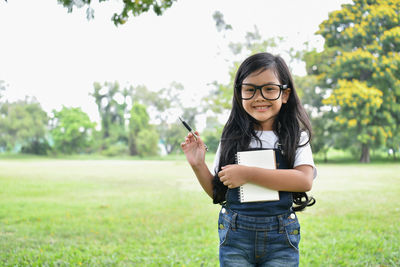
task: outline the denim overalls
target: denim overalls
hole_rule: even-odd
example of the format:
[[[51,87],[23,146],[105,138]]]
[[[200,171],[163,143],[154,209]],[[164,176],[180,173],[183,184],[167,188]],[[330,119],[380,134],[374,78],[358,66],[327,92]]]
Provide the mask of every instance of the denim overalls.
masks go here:
[[[218,228],[220,243],[220,266],[283,266],[287,267],[292,266],[298,266],[299,262],[299,254],[298,247],[300,240],[300,226],[296,215],[292,210],[292,193],[279,191],[280,201],[258,202],[240,203],[239,198],[239,188],[234,189],[228,189],[226,197],[226,203],[222,207],[219,216]],[[287,164],[279,149],[275,149],[276,159],[278,169],[287,169]]]

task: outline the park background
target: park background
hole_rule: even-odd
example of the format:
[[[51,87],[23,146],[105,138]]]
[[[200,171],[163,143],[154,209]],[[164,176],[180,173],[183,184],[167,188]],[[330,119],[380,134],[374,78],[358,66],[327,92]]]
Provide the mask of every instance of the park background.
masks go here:
[[[317,199],[317,204],[299,215],[302,225],[301,266],[398,266],[400,262],[400,209],[395,206],[399,202],[400,102],[400,36],[399,17],[400,1],[328,1],[324,6],[317,1],[290,1],[262,6],[259,1],[213,1],[196,4],[191,1],[168,1],[136,1],[116,4],[109,1],[87,5],[85,1],[60,1],[50,4],[8,1],[0,4],[1,26],[0,98],[0,262],[4,265],[60,265],[216,266],[218,261],[216,222],[218,209],[202,191],[179,149],[179,145],[187,132],[176,118],[179,114],[199,130],[210,150],[206,159],[211,167],[215,150],[231,104],[233,78],[239,63],[250,54],[266,51],[282,55],[294,72],[298,93],[312,121],[314,132],[312,146],[318,169],[318,177],[311,192]],[[203,29],[213,28],[212,39]],[[200,20],[197,13],[207,15],[207,20]],[[173,17],[174,24],[162,23]],[[68,24],[58,24],[57,20],[67,20]]]

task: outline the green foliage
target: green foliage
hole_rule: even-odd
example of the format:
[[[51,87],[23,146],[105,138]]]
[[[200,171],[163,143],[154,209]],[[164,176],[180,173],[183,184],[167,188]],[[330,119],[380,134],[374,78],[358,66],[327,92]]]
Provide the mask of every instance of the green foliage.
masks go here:
[[[239,62],[234,62],[232,67],[230,68],[229,73],[230,80],[228,84],[222,84],[216,81],[212,83],[214,85],[215,89],[210,92],[204,99],[205,104],[204,105],[206,110],[210,109],[216,113],[220,113],[226,110],[230,110],[232,107],[232,103],[234,83],[235,76],[238,68],[240,64]]]
[[[220,139],[222,132],[222,127],[221,130],[205,130],[202,135],[204,142],[207,146],[210,153],[216,153],[220,140]]]
[[[132,106],[130,113],[129,128],[129,145],[130,155],[151,156],[158,154],[158,134],[149,123],[150,118],[148,114],[144,105],[135,102]]]
[[[176,121],[172,123],[166,124],[168,125],[163,124],[159,125],[159,130],[163,137],[164,146],[168,154],[175,152],[180,152],[181,150],[180,145],[184,140],[188,133],[187,130],[177,118]],[[197,107],[190,107],[188,108],[180,108],[183,112],[182,116],[185,121],[196,131],[196,117],[198,113]],[[177,117],[177,114],[174,115]],[[164,125],[164,129],[163,126]]]
[[[148,12],[151,8],[155,14],[160,15],[167,9],[172,6],[172,5],[175,0],[164,0],[160,1],[154,0],[127,0],[123,2],[123,9],[119,14],[115,13],[112,18],[113,21],[116,26],[126,23],[130,16],[138,16],[143,13]],[[87,7],[86,13],[87,15],[87,19],[94,19],[94,10],[91,6],[91,0],[82,0],[78,1],[68,0],[57,0],[60,5],[61,3],[64,7],[68,8],[68,12],[72,12],[74,7],[78,8]],[[99,0],[99,2],[105,2],[109,0]]]
[[[197,114],[197,108],[188,107],[183,107],[182,100],[182,93],[184,89],[182,85],[178,83],[173,83],[167,88],[163,88],[155,92],[149,90],[144,86],[140,86],[121,89],[118,83],[106,83],[102,85],[95,83],[93,96],[97,104],[101,119],[102,131],[103,135],[101,140],[100,150],[103,150],[102,154],[109,155],[113,155],[118,152],[125,153],[122,148],[124,144],[129,148],[129,155],[154,155],[158,153],[158,142],[155,137],[158,135],[168,154],[179,150],[180,144],[187,133],[185,131],[181,124],[177,123],[178,113],[182,112],[185,119],[193,125]],[[150,139],[145,143],[145,133],[149,134]],[[150,123],[152,121],[157,124],[156,130]]]
[[[311,146],[314,154],[323,154],[327,162],[327,153],[330,147],[334,145],[334,127],[330,114],[323,112],[322,108],[323,106],[322,99],[323,101],[323,91],[318,85],[318,80],[315,75],[309,75],[305,76],[294,76],[296,90],[310,118],[313,128],[312,139]]]
[[[328,19],[321,23],[318,33],[325,38],[325,49],[319,53],[315,51],[308,53],[304,57],[307,62],[307,71],[318,79],[318,83],[324,91],[334,88],[334,97],[341,95],[344,99],[335,102],[329,101],[324,103],[337,107],[333,111],[336,118],[344,124],[343,117],[353,126],[359,127],[360,134],[356,137],[359,144],[363,146],[361,161],[368,162],[369,152],[369,147],[384,145],[398,152],[400,146],[400,132],[398,128],[400,123],[400,83],[398,79],[399,75],[400,55],[399,23],[400,1],[376,1],[355,0],[354,3],[342,5],[342,9],[331,13]],[[354,90],[360,90],[360,83],[368,91],[379,90],[382,95],[378,97],[383,101],[378,110],[372,112],[368,109],[361,108],[360,112],[355,110],[360,107],[354,98]],[[351,134],[341,134],[339,140],[348,139],[343,144],[351,143],[354,139]],[[345,86],[343,80],[354,83],[352,87]],[[351,115],[344,112],[352,106]],[[343,94],[348,89],[353,93]],[[368,123],[365,122],[368,116]]]
[[[64,107],[59,111],[53,111],[53,118],[51,134],[54,142],[54,147],[56,151],[67,154],[78,153],[86,152],[90,150],[91,141],[92,135],[93,130],[94,132],[95,123],[91,122],[89,116],[79,108],[70,108]]]
[[[152,128],[145,128],[140,131],[137,136],[137,141],[136,143],[139,156],[144,157],[158,155],[159,151],[158,145],[159,139],[158,133]]]
[[[158,90],[155,94],[157,104],[152,105],[155,112],[155,121],[157,121],[157,130],[159,134],[160,140],[167,154],[170,154],[176,152],[180,152],[180,145],[187,134],[187,131],[177,117],[180,116],[191,126],[195,127],[195,122],[198,111],[198,107],[185,107],[183,97],[184,88],[182,84],[174,82],[169,85],[169,87]]]
[[[215,11],[213,15],[213,19],[214,19],[216,23],[216,27],[219,32],[223,30],[225,31],[228,30],[232,30],[232,26],[228,24],[224,21],[223,14],[219,11]]]
[[[108,142],[105,149],[101,150],[101,155],[107,156],[108,157],[112,157],[119,156],[128,155],[128,148],[125,143],[118,142],[116,143],[112,142],[110,139],[106,139],[106,142]]]
[[[133,87],[131,86],[129,90],[131,94],[131,97],[133,101],[143,105],[150,109],[154,109],[153,111],[156,115],[157,120],[165,110],[171,106],[171,99],[177,96],[173,95],[172,96],[169,94],[169,90],[164,88],[158,91],[150,91],[146,86],[141,85]],[[172,86],[174,86],[175,84],[173,82]],[[182,86],[180,85],[176,85],[177,86]]]
[[[305,75],[307,76],[298,76],[294,75],[293,77],[296,88],[296,91],[305,109],[306,109],[310,116],[321,112],[323,96],[321,95],[321,91],[318,87],[318,82],[315,76]]]
[[[21,153],[30,154],[43,155],[47,155],[52,149],[47,139],[42,139],[40,140],[35,140],[21,147]]]
[[[139,133],[141,129],[146,128],[149,126],[149,119],[150,119],[145,106],[136,102],[132,105],[132,108],[130,114],[129,129],[135,136]]]
[[[206,121],[206,127],[202,133],[202,137],[204,141],[208,148],[209,152],[215,153],[217,151],[221,136],[222,135],[223,125],[219,122],[217,117],[209,116]]]
[[[369,87],[364,83],[359,82],[355,80],[351,82],[344,80],[340,80],[338,83],[338,87],[328,98],[323,100],[323,103],[336,107],[338,110],[335,117],[335,129],[341,131],[342,140],[338,140],[339,143],[343,141],[342,145],[350,148],[356,145],[354,152],[360,149],[359,143],[364,150],[371,146],[378,146],[383,144],[387,137],[387,134],[382,127],[378,126],[376,121],[371,120],[376,117],[376,114],[382,104],[382,92],[378,89]]]
[[[180,151],[180,145],[184,140],[188,133],[186,129],[183,127],[182,123],[177,121],[177,122],[165,124],[162,124],[158,126],[158,131],[160,134],[162,142],[163,145],[167,154],[171,154],[171,153]],[[194,127],[192,123],[191,125]]]
[[[128,114],[128,99],[131,93],[130,89],[121,89],[118,82],[111,83],[106,81],[104,84],[94,83],[94,91],[91,95],[94,97],[99,113],[101,120],[101,131],[103,135],[102,138],[103,141],[101,149],[107,149],[108,145],[121,142],[127,144],[128,138],[125,123],[125,115]]]
[[[4,151],[10,151],[19,152],[22,147],[25,147],[29,152],[37,154],[45,154],[46,147],[39,145],[47,142],[45,137],[47,129],[48,117],[46,113],[35,99],[25,98],[27,99],[9,103],[11,102],[2,103],[0,107],[0,149]]]

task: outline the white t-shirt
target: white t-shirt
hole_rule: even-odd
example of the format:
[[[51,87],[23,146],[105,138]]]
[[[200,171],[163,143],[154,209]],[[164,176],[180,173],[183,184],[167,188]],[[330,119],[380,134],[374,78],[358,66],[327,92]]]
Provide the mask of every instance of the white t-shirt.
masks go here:
[[[314,179],[316,178],[317,172],[312,155],[312,151],[309,142],[307,145],[297,148],[295,158],[294,164],[294,168],[301,165],[309,165],[313,167],[314,173]],[[278,148],[278,138],[273,131],[256,131],[262,143],[262,148]],[[210,171],[214,174],[217,169],[219,163],[220,151],[220,146],[219,144],[215,157],[213,167],[214,168]],[[300,145],[306,143],[308,139],[308,136],[306,132],[302,132],[299,143]],[[259,148],[259,142],[254,138],[250,143],[249,148]]]

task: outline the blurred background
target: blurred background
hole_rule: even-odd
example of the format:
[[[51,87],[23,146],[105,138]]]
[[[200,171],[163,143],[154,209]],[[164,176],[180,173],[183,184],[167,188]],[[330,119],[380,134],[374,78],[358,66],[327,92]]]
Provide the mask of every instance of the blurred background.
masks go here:
[[[213,152],[216,148],[221,131],[229,112],[232,94],[232,80],[239,63],[252,53],[266,51],[283,56],[293,72],[300,96],[313,122],[314,130],[313,150],[319,160],[329,161],[329,156],[342,155],[368,163],[371,156],[396,159],[399,151],[399,51],[398,2],[322,1],[204,1],[200,4],[193,1],[99,1],[60,1],[45,3],[35,3],[31,1],[1,1],[0,6],[0,31],[2,38],[0,53],[1,130],[0,149],[2,153],[26,153],[46,155],[79,154],[92,154],[112,156],[134,155],[147,156],[177,154],[185,129],[177,122],[177,115],[181,115],[202,134]]]

